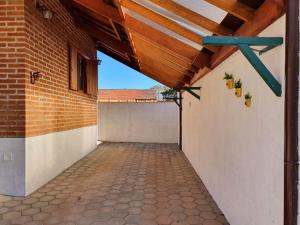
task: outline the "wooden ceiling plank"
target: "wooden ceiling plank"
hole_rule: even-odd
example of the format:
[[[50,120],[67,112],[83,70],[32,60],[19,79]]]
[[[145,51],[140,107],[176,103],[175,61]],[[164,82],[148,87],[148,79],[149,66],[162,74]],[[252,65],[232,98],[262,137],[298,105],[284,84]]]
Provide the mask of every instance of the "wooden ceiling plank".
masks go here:
[[[218,35],[225,36],[229,36],[233,34],[233,31],[228,28],[217,23],[183,6],[171,0],[150,0],[150,1],[163,8],[187,20],[211,32]]]
[[[164,46],[158,44],[134,31],[132,32],[131,32],[133,37],[134,37],[135,42],[137,40],[143,41],[145,45],[150,46],[151,46],[155,49],[157,49],[164,53],[165,54],[170,56],[174,58],[178,63],[186,65],[187,64],[191,64],[191,60],[169,49]]]
[[[129,9],[158,24],[184,37],[189,40],[199,44],[202,45],[202,43],[203,37],[200,35],[184,27],[179,25],[175,22],[151,10],[131,0],[121,0],[121,5],[128,9]],[[219,48],[214,46],[207,46],[208,49],[214,52],[218,51]]]
[[[118,10],[118,9],[115,8],[109,5],[104,3],[103,1],[95,0],[73,0],[73,2],[80,6],[85,8],[91,11],[96,14],[107,17],[120,24],[123,24],[123,19]]]
[[[185,84],[186,82],[186,78],[182,77],[174,78],[170,79],[169,75],[165,71],[158,69],[154,69],[150,66],[146,64],[141,64],[141,70],[142,72],[147,74],[151,74],[156,77],[166,82],[168,82],[172,84],[172,87],[175,87],[180,84],[181,86]],[[164,76],[160,75],[163,74],[164,74]]]
[[[235,16],[244,21],[249,21],[253,19],[255,11],[253,9],[242,3],[237,1],[238,0],[204,0],[207,2]]]
[[[167,52],[166,52],[157,46],[150,44],[152,43],[146,42],[142,39],[139,39],[137,36],[133,35],[133,42],[135,45],[137,50],[139,50],[143,51],[147,54],[148,53],[152,53],[150,54],[156,55],[156,58],[161,58],[165,59],[178,66],[182,68],[189,68],[192,62],[191,60],[185,61],[187,60],[184,61],[175,57]]]
[[[166,74],[169,74],[169,77],[170,79],[175,78],[179,78],[183,76],[183,73],[169,66],[170,65],[163,64],[159,61],[157,61],[153,60],[153,58],[148,56],[144,54],[139,54],[138,52],[139,61],[141,65],[144,64],[146,64],[150,66],[155,69],[159,69],[160,70],[165,71]],[[163,76],[163,75],[164,74],[160,75]]]
[[[150,67],[149,67],[145,65],[141,65],[141,72],[147,76],[167,86],[172,88],[176,86],[179,81],[175,80],[170,81],[169,79],[165,79],[160,76],[156,75],[160,72],[153,72]]]
[[[181,80],[182,76],[172,76],[170,75],[170,71],[167,70],[163,68],[155,68],[151,67],[152,66],[147,64],[147,63],[141,63],[141,70],[146,69],[144,68],[148,68],[148,71],[150,71],[156,74],[158,76],[156,77],[161,77],[162,79],[167,80],[171,82],[177,81],[175,82],[177,82]],[[169,78],[172,77],[172,79]]]
[[[163,46],[173,52],[184,57],[190,59],[188,60],[193,60],[197,55],[200,51],[196,49],[160,31],[126,14],[125,19],[125,26],[129,28],[132,33],[134,32],[137,33],[160,46]]]
[[[150,51],[146,51],[137,49],[136,50],[138,56],[144,55],[151,59],[152,60],[169,67],[181,74],[186,73],[189,69],[189,67],[186,67],[180,66],[176,64],[169,59],[161,57],[154,53]]]

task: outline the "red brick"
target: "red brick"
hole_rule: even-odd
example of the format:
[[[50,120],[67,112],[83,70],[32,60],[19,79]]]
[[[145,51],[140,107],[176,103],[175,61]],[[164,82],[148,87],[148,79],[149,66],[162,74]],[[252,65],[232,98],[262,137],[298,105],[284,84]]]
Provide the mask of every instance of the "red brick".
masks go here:
[[[0,0],[0,32],[0,61],[0,137],[10,137],[31,136],[72,129],[88,126],[96,124],[96,97],[68,90],[68,56],[67,47],[69,42],[91,57],[95,56],[95,44],[90,38],[75,26],[71,17],[61,4],[59,0],[52,0],[44,1],[47,7],[58,13],[53,21],[46,24],[32,6],[31,1],[25,1],[26,7],[22,0],[16,1],[4,0],[5,4]],[[30,71],[40,71],[45,74],[34,85],[30,83]]]

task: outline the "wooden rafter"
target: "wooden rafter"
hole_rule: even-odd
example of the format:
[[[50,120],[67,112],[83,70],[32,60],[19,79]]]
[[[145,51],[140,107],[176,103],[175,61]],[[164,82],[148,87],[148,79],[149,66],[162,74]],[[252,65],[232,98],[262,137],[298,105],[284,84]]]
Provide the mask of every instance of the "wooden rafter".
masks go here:
[[[120,52],[121,52],[125,53],[123,54],[134,55],[134,53],[132,49],[129,45],[127,45],[121,41],[102,31],[98,29],[98,28],[85,23],[83,21],[76,19],[75,18],[75,23],[82,29],[84,30],[91,36],[97,40],[100,41],[106,45],[110,46],[115,49],[116,49]]]
[[[141,15],[146,18],[147,18],[156,23],[184,37],[189,40],[199,44],[201,45],[202,43],[203,38],[201,35],[194,32],[188,29],[165,17],[143,6],[131,0],[121,0],[121,5]],[[209,46],[208,49],[214,52],[216,52],[219,48],[213,46]]]
[[[204,67],[208,65],[210,61],[211,57],[206,54],[202,52],[200,53],[202,54],[198,54],[194,61],[192,66],[194,66],[199,69]]]
[[[233,34],[233,31],[197,13],[175,2],[171,0],[150,0],[150,1],[163,8],[195,24],[215,34],[219,35],[228,36]]]
[[[236,0],[204,0],[207,2],[219,8],[224,10],[237,17],[244,21],[249,21],[253,19],[254,15],[254,10],[246,5]]]
[[[123,19],[118,10],[118,9],[104,3],[103,1],[99,0],[73,0],[73,2],[80,6],[85,8],[96,14],[107,17],[108,18],[116,22],[121,24],[123,23]]]

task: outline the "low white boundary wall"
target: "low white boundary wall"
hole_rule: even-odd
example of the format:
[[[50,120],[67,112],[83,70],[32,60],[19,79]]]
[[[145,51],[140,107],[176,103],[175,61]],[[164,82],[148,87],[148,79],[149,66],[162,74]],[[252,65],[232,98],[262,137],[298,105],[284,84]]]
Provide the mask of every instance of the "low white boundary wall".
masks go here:
[[[173,102],[160,102],[154,103],[98,103],[98,124],[99,130],[98,132],[100,141],[121,142],[132,142],[155,143],[178,143],[179,125],[179,107]]]
[[[92,151],[97,147],[97,125],[65,131],[25,138],[0,138],[0,194],[18,196],[23,196],[28,195],[45,184],[66,169]],[[6,156],[6,160],[4,160],[4,153]]]
[[[262,60],[283,86],[283,96],[277,98],[274,94],[241,53],[237,52],[195,84],[195,86],[201,86],[201,101],[196,99],[186,92],[183,96],[183,150],[211,194],[227,218],[231,225],[282,225],[284,208],[284,129],[285,45],[282,45],[260,56]],[[233,90],[227,90],[223,77],[225,72],[232,74],[243,82],[244,95],[248,90],[253,96],[253,106],[249,108],[244,107],[244,98],[236,98]],[[285,17],[282,17],[263,32],[259,36],[285,37]]]

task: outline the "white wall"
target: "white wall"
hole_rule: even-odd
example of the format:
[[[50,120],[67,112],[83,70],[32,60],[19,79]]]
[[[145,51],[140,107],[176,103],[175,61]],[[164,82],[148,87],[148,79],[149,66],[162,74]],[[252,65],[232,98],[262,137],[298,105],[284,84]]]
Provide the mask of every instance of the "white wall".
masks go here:
[[[201,100],[199,101],[187,93],[183,93],[183,150],[186,155],[225,215],[231,225],[283,225],[284,175],[284,96],[277,98],[241,53],[237,52],[215,69],[195,84],[195,86],[201,86]],[[266,53],[260,57],[284,88],[285,66],[285,46],[283,45]],[[240,78],[243,83],[243,89],[244,93],[249,91],[253,97],[253,106],[249,108],[244,107],[244,98],[236,98],[233,90],[227,90],[223,77],[225,72],[232,73],[236,78]],[[285,17],[282,17],[263,32],[260,36],[285,36]]]
[[[174,102],[159,102],[157,103],[102,103],[98,104],[98,114],[99,140],[103,141],[120,142],[133,142],[156,143],[178,143],[178,134],[179,108]]]
[[[18,196],[28,195],[52,179],[74,163],[92,151],[97,147],[97,125],[87,127],[37,136],[24,138],[14,138],[0,139],[0,194]],[[4,161],[4,152],[6,155],[6,161]]]
[[[19,196],[24,196],[25,194],[25,138],[0,138],[0,194],[12,195]]]

